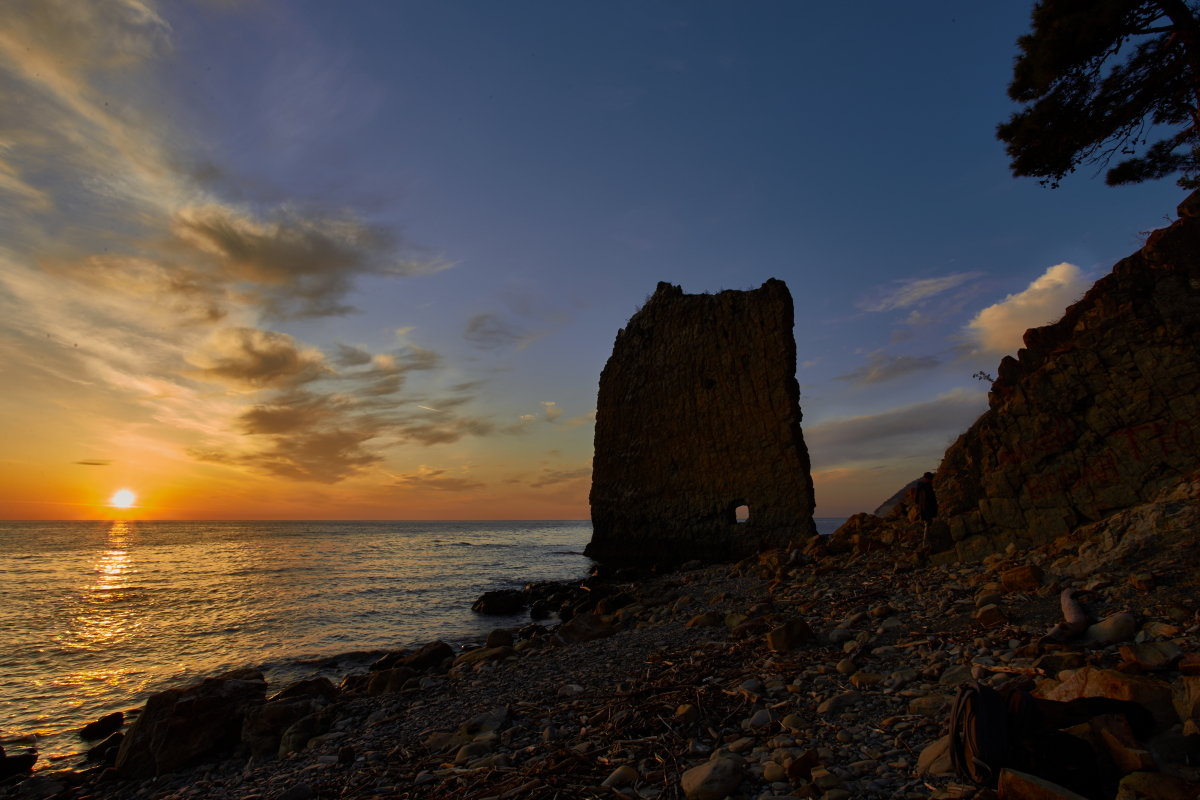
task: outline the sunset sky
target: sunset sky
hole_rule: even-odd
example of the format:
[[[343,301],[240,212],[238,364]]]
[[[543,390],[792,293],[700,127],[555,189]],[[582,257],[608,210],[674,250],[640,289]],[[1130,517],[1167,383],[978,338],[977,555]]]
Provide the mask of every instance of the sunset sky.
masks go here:
[[[1114,189],[1085,169],[1054,191],[1011,177],[993,128],[1013,111],[1005,93],[1017,37],[1028,29],[1029,3],[664,2],[211,0],[9,0],[0,19],[0,511],[2,519],[181,518],[586,519],[597,381],[617,331],[662,280],[694,293],[756,287],[769,277],[785,279],[795,298],[799,385],[820,517],[867,511],[928,468],[985,407],[987,385],[971,377],[1017,349],[1023,329],[1052,321],[1152,229],[1168,223],[1184,193],[1170,182]],[[122,487],[137,493],[134,510],[111,510],[108,500]]]

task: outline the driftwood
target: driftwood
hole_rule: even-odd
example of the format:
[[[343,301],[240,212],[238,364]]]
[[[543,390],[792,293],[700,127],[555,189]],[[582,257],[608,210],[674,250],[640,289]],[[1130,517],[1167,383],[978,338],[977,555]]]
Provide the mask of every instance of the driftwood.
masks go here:
[[[1041,639],[1040,643],[1054,642],[1064,643],[1081,635],[1093,621],[1075,597],[1075,590],[1069,588],[1063,590],[1060,595],[1060,600],[1064,621],[1057,624]]]
[[[1043,670],[1030,666],[992,665],[977,665],[988,672],[997,673],[1032,676],[1045,674]]]

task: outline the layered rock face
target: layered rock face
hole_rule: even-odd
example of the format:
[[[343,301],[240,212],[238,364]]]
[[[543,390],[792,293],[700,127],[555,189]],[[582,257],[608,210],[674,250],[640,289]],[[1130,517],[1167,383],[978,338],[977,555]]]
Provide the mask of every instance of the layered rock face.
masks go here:
[[[772,279],[755,291],[726,291],[713,295],[685,295],[680,287],[661,282],[653,296],[617,336],[613,352],[601,375],[598,396],[591,506],[594,535],[585,553],[601,561],[676,563],[692,559],[715,560],[741,557],[763,546],[781,545],[815,534],[812,516],[814,501],[808,454],[802,437],[791,297],[784,282]],[[734,512],[743,504],[749,508],[749,520],[738,523]]]
[[[1200,194],[1191,196],[1179,209],[1180,220],[1150,236],[1142,250],[1121,261],[1054,325],[1029,330],[1017,358],[1004,358],[990,396],[990,409],[946,451],[936,482],[942,514],[960,558],[973,558],[1013,542],[1024,546],[1046,541],[1124,509],[1149,501],[1200,471]]]

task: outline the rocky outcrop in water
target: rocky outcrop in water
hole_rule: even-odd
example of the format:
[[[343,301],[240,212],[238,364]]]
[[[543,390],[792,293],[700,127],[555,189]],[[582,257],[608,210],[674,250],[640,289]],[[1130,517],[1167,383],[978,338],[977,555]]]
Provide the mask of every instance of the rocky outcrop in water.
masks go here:
[[[660,282],[655,293],[618,334],[613,352],[600,377],[591,504],[594,535],[585,553],[598,560],[678,563],[693,559],[716,560],[742,556],[763,546],[783,545],[813,535],[813,493],[808,454],[802,437],[791,297],[784,282],[772,279],[754,291],[726,291],[713,295],[685,295],[680,287]],[[749,520],[738,523],[735,510],[747,505]]]
[[[990,396],[990,409],[947,450],[935,483],[957,557],[974,558],[1012,543],[1029,547],[1151,500],[1200,470],[1200,195],[1194,194],[1179,207],[1179,221],[1150,235],[1143,249],[1120,262],[1055,324],[1027,331],[1017,358],[1004,358]]]

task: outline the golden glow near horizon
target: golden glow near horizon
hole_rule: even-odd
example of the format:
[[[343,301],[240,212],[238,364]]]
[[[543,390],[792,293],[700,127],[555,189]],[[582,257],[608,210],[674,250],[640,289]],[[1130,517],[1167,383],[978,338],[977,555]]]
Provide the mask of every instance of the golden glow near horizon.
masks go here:
[[[131,508],[137,500],[136,495],[131,489],[123,488],[114,493],[109,501],[109,505],[115,508],[126,509]]]

